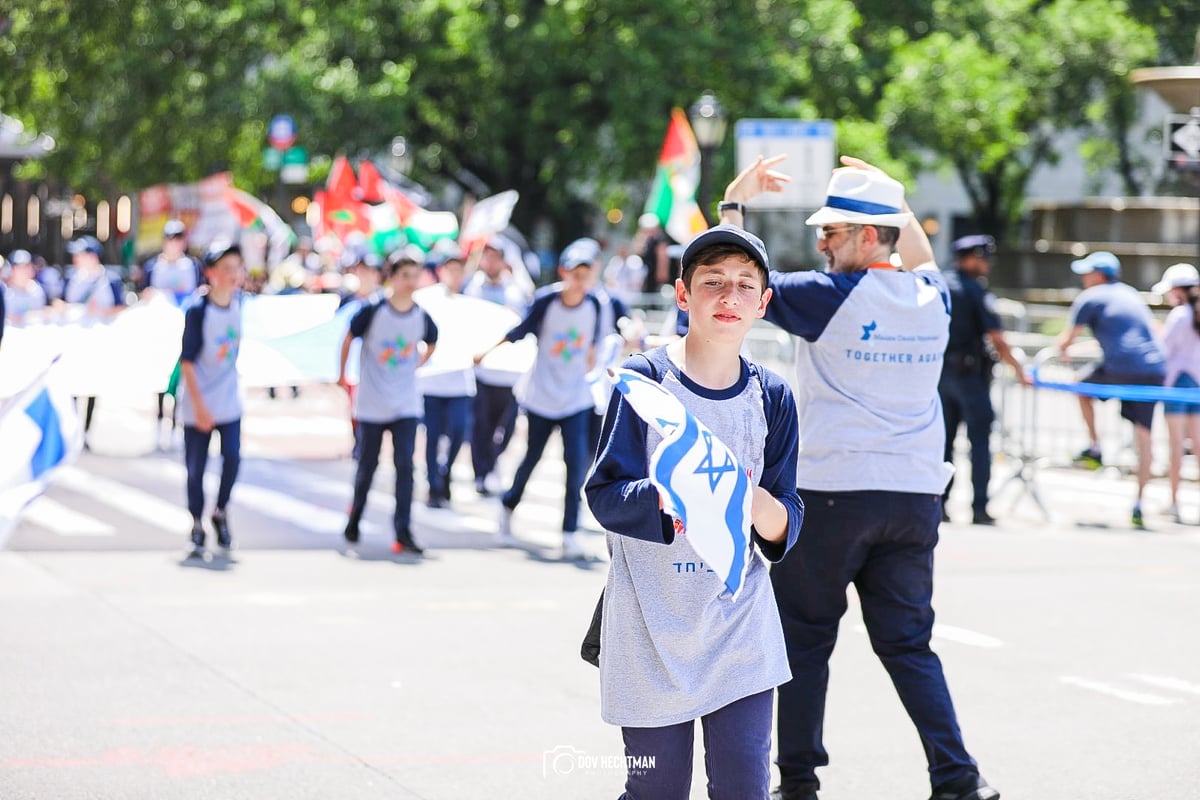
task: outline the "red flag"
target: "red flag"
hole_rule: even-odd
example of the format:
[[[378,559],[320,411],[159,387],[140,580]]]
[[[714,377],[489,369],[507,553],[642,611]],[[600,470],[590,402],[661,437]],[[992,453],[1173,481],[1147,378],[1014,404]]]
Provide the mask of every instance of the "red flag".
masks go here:
[[[351,232],[358,231],[367,234],[371,228],[365,204],[361,201],[359,185],[349,161],[345,156],[339,156],[334,162],[328,177],[322,205],[322,219],[325,232],[331,232],[339,239],[344,240]]]

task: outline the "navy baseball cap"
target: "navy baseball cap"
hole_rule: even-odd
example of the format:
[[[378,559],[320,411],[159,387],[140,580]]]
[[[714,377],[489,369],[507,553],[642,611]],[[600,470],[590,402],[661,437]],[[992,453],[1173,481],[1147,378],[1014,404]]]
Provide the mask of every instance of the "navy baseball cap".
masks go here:
[[[70,242],[67,247],[68,252],[72,255],[89,252],[99,256],[103,254],[103,248],[100,242],[94,237],[89,235],[85,235]]]
[[[561,253],[559,263],[564,269],[573,269],[579,266],[591,266],[599,259],[601,248],[598,242],[593,239],[585,237],[571,242]]]
[[[1084,258],[1071,262],[1071,269],[1075,274],[1084,275],[1095,271],[1099,272],[1114,280],[1120,273],[1120,261],[1113,253],[1106,251],[1095,251]]]
[[[209,267],[213,266],[222,258],[231,253],[241,255],[241,249],[239,244],[229,239],[219,239],[213,241],[206,250],[203,258],[204,266]]]
[[[770,270],[768,255],[764,244],[761,239],[739,227],[727,224],[720,224],[697,235],[685,247],[681,257],[681,270],[687,270],[701,250],[716,244],[731,244],[745,251],[748,256],[766,270]]]
[[[996,247],[994,238],[989,235],[979,234],[961,237],[952,243],[952,248],[955,253],[965,253],[975,251],[981,251],[976,254],[989,256],[995,253]]]

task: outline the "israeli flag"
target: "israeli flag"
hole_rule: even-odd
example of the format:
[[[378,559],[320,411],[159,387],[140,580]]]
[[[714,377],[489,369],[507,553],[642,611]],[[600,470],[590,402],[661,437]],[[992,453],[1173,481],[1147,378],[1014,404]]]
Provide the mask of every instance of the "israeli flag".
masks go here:
[[[0,548],[4,545],[15,526],[20,513],[25,506],[43,492],[54,469],[74,458],[82,448],[82,429],[70,395],[50,388],[44,372],[32,385],[5,401],[0,401]]]
[[[752,488],[747,473],[726,445],[688,411],[677,397],[657,383],[632,370],[613,370],[614,385],[637,415],[662,435],[663,439],[651,454],[649,478],[662,495],[664,511],[679,521],[689,544],[722,582],[731,599],[736,600],[744,584],[751,558],[750,543]]]

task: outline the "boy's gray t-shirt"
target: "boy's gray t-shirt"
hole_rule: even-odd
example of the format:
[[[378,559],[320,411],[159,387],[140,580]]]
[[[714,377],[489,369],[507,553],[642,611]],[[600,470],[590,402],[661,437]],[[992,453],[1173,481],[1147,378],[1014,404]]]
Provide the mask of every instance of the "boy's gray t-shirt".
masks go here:
[[[721,594],[721,580],[708,570],[682,534],[669,545],[608,533],[611,564],[605,592],[601,637],[601,688],[602,718],[610,724],[632,727],[663,727],[695,719],[743,698],[777,687],[791,679],[782,628],[765,558],[754,549],[743,589],[736,602]],[[730,448],[756,484],[763,468],[767,426],[760,381],[753,374],[738,397],[718,400],[699,396],[669,371],[660,382]],[[647,431],[647,459],[662,439],[651,426]]]
[[[355,416],[359,421],[381,424],[404,418],[422,417],[423,403],[418,387],[415,372],[421,357],[419,343],[426,340],[432,324],[426,312],[418,304],[404,312],[397,311],[388,301],[382,301],[374,312],[362,340],[359,383],[355,396]]]
[[[202,313],[199,305],[188,311],[186,315],[182,358],[192,362],[201,396],[216,425],[222,425],[242,418],[243,408],[236,364],[242,340],[241,297],[235,294],[228,306],[222,307],[211,301],[205,301]],[[195,425],[196,420],[194,403],[187,390],[186,381],[179,381],[179,414],[185,425]],[[201,315],[203,319],[198,332],[192,327]]]

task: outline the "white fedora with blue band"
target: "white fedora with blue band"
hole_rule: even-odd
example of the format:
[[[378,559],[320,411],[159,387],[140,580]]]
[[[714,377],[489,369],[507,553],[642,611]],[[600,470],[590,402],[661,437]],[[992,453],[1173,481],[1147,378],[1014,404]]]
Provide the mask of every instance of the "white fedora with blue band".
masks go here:
[[[806,225],[821,226],[840,223],[902,228],[908,224],[912,217],[911,213],[904,211],[904,190],[902,184],[878,171],[853,168],[840,168],[833,172],[827,191],[826,205],[806,219]]]

